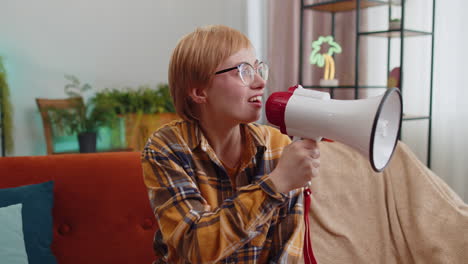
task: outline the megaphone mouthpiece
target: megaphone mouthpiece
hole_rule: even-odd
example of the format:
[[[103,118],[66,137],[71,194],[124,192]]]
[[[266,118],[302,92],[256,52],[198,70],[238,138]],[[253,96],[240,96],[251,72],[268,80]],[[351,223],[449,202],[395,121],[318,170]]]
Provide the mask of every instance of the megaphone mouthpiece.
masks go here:
[[[270,95],[266,103],[267,120],[272,124],[280,128],[280,130],[283,134],[287,134],[286,130],[285,121],[285,116],[286,106],[289,100],[293,93],[288,91],[289,92],[276,92]]]

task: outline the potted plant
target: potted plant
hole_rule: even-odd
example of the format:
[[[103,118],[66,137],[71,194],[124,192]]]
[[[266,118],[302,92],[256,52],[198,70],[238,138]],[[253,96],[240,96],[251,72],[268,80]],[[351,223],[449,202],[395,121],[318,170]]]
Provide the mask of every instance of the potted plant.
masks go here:
[[[0,128],[2,151],[2,156],[5,156],[5,153],[11,153],[14,147],[13,136],[13,111],[12,106],[10,101],[9,86],[7,82],[7,74],[3,65],[2,57],[0,57]]]
[[[401,20],[398,18],[394,18],[389,21],[389,29],[392,30],[397,30],[401,28]]]
[[[123,89],[106,89],[96,94],[93,100],[96,105],[102,105],[112,106],[114,113],[123,119],[125,123],[125,135],[127,147],[137,150],[141,150],[144,146],[151,133],[164,124],[178,118],[175,113],[175,109],[170,95],[169,86],[166,84],[158,84],[155,89],[147,85],[143,85],[136,88],[127,87]]]
[[[85,103],[83,97],[83,93],[91,89],[90,84],[81,84],[77,77],[70,75],[65,75],[65,78],[70,81],[65,87],[65,92],[70,98],[75,99],[71,104],[69,108],[65,109],[49,108],[50,118],[58,130],[70,135],[76,134],[78,138],[80,152],[83,153],[92,152],[96,152],[96,147],[97,131],[99,127],[104,126],[111,125],[115,122],[117,117],[113,111],[111,105],[103,104],[96,105],[92,99]]]

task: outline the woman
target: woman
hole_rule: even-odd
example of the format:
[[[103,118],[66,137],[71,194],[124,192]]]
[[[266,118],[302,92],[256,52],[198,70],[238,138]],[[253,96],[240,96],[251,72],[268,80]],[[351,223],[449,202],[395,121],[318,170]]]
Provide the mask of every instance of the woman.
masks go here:
[[[269,263],[295,263],[302,259],[304,232],[302,187],[318,173],[320,152],[314,141],[304,140],[290,144],[290,139],[271,127],[252,123],[260,117],[265,84],[268,76],[268,66],[256,58],[255,52],[248,38],[237,30],[224,26],[206,26],[198,29],[182,38],[173,52],[169,67],[169,84],[177,113],[184,119],[169,124],[155,132],[149,140],[142,154],[142,161],[145,183],[148,187],[150,200],[159,225],[153,245],[160,258],[159,263]]]

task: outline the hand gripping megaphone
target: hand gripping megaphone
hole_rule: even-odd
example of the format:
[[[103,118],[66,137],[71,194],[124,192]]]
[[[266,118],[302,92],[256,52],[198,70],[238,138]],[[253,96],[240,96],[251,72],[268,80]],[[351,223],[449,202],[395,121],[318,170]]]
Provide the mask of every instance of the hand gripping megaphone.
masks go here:
[[[346,144],[356,149],[369,160],[374,171],[380,172],[386,167],[392,156],[396,146],[402,118],[402,100],[400,90],[396,88],[388,89],[383,95],[355,100],[340,100],[330,99],[329,93],[306,89],[299,85],[290,88],[285,92],[276,92],[270,95],[266,103],[266,115],[269,122],[279,128],[283,134],[296,137],[314,139],[326,138]]]

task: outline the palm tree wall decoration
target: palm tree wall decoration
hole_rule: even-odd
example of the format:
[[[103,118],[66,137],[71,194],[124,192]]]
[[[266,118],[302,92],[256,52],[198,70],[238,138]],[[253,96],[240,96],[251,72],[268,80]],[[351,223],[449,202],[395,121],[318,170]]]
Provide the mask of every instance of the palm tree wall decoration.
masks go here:
[[[322,81],[321,79],[321,84],[330,85],[336,85],[339,83],[335,79],[335,64],[333,56],[336,53],[341,53],[342,49],[340,45],[334,41],[333,36],[320,36],[317,40],[312,43],[312,51],[309,58],[310,64],[315,65],[319,67],[325,67],[324,75]],[[321,53],[323,43],[329,45],[328,51]]]

